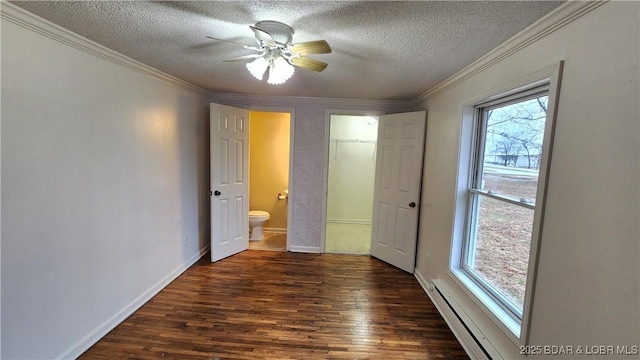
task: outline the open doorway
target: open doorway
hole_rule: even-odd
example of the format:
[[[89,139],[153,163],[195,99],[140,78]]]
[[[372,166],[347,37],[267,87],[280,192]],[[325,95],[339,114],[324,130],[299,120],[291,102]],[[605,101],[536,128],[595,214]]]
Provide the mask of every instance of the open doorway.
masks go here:
[[[325,237],[325,252],[332,253],[370,255],[374,189],[378,126],[377,116],[346,115],[330,114],[329,119],[328,162]]]
[[[251,110],[249,125],[249,203],[250,233],[249,249],[280,251],[286,251],[289,219],[289,214],[290,164],[290,158],[292,138],[292,114],[288,112],[257,111]]]

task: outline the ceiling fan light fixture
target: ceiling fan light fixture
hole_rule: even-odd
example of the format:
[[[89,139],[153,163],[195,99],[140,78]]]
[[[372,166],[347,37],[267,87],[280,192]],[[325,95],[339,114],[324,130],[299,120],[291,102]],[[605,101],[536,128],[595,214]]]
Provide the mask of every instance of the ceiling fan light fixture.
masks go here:
[[[269,66],[269,62],[263,57],[258,57],[260,58],[257,58],[253,61],[246,64],[246,66],[248,70],[256,79],[261,80],[263,79],[264,74]]]
[[[285,59],[283,57],[279,57],[272,61],[272,63],[269,67],[269,77],[267,81],[269,84],[276,85],[282,84],[292,77],[295,71],[294,67]]]
[[[250,27],[254,34],[258,46],[251,46],[229,40],[225,40],[209,36],[207,38],[241,45],[246,49],[259,52],[258,53],[245,55],[226,60],[225,62],[243,61],[252,60],[246,64],[248,71],[259,81],[263,80],[265,72],[269,69],[267,82],[272,85],[282,84],[292,77],[296,66],[320,73],[327,67],[327,63],[307,57],[307,55],[331,53],[331,48],[325,40],[319,40],[296,43],[292,43],[293,29],[286,24],[276,21],[261,21]]]

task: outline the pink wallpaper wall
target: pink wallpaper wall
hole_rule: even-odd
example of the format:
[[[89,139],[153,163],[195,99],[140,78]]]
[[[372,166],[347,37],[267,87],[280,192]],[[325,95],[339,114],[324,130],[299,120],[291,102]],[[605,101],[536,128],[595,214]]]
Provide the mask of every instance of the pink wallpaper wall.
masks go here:
[[[314,252],[319,252],[322,247],[322,230],[324,226],[322,208],[324,197],[323,191],[325,179],[323,173],[325,162],[325,123],[327,110],[375,110],[387,113],[403,112],[412,110],[412,102],[392,101],[359,100],[289,97],[239,95],[234,94],[219,94],[212,97],[212,102],[243,108],[264,110],[264,108],[295,108],[294,151],[292,155],[293,167],[293,177],[290,192],[292,196],[292,221],[288,238],[291,251]]]

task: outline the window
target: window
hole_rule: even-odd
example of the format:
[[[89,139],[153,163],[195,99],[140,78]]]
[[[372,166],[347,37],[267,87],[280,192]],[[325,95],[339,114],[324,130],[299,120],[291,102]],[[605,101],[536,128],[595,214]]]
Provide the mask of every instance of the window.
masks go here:
[[[493,90],[462,101],[457,179],[455,186],[455,201],[448,275],[463,291],[453,295],[465,302],[473,301],[482,311],[471,311],[466,315],[471,322],[483,322],[488,317],[517,345],[527,345],[529,334],[538,256],[543,227],[547,179],[552,150],[554,129],[563,65],[562,61],[528,74],[520,74],[517,79],[509,81],[506,74],[491,81],[506,81]]]
[[[476,106],[467,198],[466,211],[466,223],[459,266],[460,271],[518,323],[522,322],[531,246],[536,227],[534,217],[538,209],[537,197],[545,131],[547,121],[548,87],[544,86],[518,93]]]

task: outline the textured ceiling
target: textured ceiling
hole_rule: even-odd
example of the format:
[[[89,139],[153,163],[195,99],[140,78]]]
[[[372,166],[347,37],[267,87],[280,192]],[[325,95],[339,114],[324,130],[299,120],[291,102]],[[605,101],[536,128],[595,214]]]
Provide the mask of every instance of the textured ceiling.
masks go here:
[[[186,1],[182,2],[112,1],[11,1],[16,5],[113,50],[186,81],[218,93],[228,93],[366,99],[411,100],[463,68],[558,6],[562,2],[507,1],[407,1],[397,2],[367,1]],[[325,38],[331,46],[334,53],[312,56],[330,65],[322,74],[296,67],[295,76],[283,85],[272,85],[257,80],[250,75],[242,62],[224,63],[224,59],[252,53],[238,45],[210,40],[205,35],[251,44],[255,44],[250,26],[261,20],[277,20],[293,26],[295,43]]]

